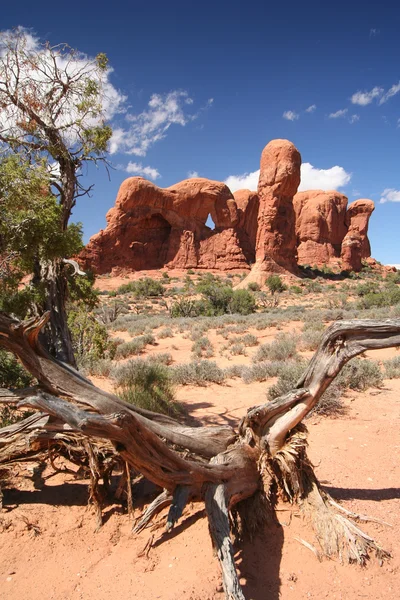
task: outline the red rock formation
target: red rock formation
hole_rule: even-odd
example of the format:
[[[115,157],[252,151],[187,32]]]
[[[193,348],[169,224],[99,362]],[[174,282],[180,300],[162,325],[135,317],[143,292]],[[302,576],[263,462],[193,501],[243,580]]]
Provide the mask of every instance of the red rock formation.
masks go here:
[[[91,238],[90,242],[81,255],[82,262],[92,268],[99,274],[110,272],[113,267],[137,270],[159,268],[166,266],[186,268],[199,266],[224,269],[242,268],[247,266],[247,261],[241,249],[235,228],[240,220],[235,201],[228,187],[222,183],[199,178],[186,180],[163,190],[140,176],[124,180],[120,188],[115,205],[107,214],[107,227]],[[205,225],[209,213],[215,224],[215,231]]]
[[[277,139],[270,142],[264,149],[261,156],[258,189],[259,204],[256,241],[256,261],[249,276],[241,282],[240,287],[246,287],[249,283],[254,281],[262,285],[270,272],[288,271],[294,273],[298,272],[297,261],[295,223],[295,214],[293,204],[293,198],[300,182],[300,176],[301,156],[295,146],[287,140],[281,140]]]
[[[347,232],[343,240],[341,254],[343,270],[359,272],[362,268],[362,259],[370,257],[370,244],[367,236],[369,219],[375,207],[373,201],[366,199],[361,199],[354,202],[350,205],[346,214],[346,218]]]
[[[298,262],[301,265],[316,265],[320,266],[333,262],[340,257],[342,241],[347,232],[346,219],[347,197],[338,192],[334,191],[311,190],[297,193],[294,197],[293,202],[296,218],[296,227]]]

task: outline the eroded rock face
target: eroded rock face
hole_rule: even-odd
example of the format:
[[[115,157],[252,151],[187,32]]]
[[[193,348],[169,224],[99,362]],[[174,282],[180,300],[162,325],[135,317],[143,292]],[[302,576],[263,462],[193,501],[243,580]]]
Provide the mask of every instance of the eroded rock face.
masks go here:
[[[253,265],[250,275],[239,285],[244,288],[252,281],[263,284],[270,273],[279,272],[298,273],[298,264],[331,265],[348,270],[360,271],[363,259],[370,256],[370,247],[367,235],[369,218],[375,208],[371,200],[358,200],[347,207],[347,198],[339,192],[318,190],[296,193],[300,180],[301,155],[289,140],[273,140],[264,149],[261,156],[258,192],[241,189],[233,194],[224,183],[201,178],[188,179],[164,189],[140,177],[129,178],[122,183],[114,206],[107,214],[107,227],[92,238],[80,257],[84,267],[90,267],[99,274],[108,273],[114,269],[135,270],[169,268],[244,269]],[[210,214],[215,226],[214,231],[205,225]]]
[[[346,196],[336,191],[311,190],[297,193],[294,197],[293,202],[296,219],[296,229],[298,264],[303,265],[319,265],[328,264],[340,258],[342,242],[347,232],[346,217],[346,212],[348,200]]]
[[[182,268],[197,267],[227,269],[247,267],[247,260],[241,249],[238,237],[235,231],[239,221],[236,203],[228,187],[223,183],[200,178],[186,180],[168,188],[163,189],[140,177],[134,177],[124,181],[120,187],[115,206],[107,214],[107,227],[91,238],[90,242],[81,255],[82,262],[92,268],[99,274],[110,272],[114,266],[134,270],[157,268],[166,266]],[[216,225],[214,231],[205,225],[209,214]]]
[[[258,186],[259,207],[258,218],[258,226],[256,242],[256,263],[263,263],[268,271],[276,271],[287,270],[293,273],[297,272],[295,223],[295,214],[293,204],[293,198],[297,191],[300,181],[301,156],[296,147],[290,141],[277,139],[269,143],[262,152],[260,164],[260,176]]]
[[[369,257],[371,253],[369,241],[367,236],[368,230],[369,219],[375,207],[373,201],[368,199],[361,199],[351,203],[346,214],[347,232],[343,240],[341,252],[342,264],[342,270],[359,272],[362,267],[362,259]]]

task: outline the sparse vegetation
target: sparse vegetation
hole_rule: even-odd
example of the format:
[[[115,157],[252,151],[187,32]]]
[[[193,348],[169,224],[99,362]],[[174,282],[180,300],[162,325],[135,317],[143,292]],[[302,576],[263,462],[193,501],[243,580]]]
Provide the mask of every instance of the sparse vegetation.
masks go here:
[[[295,358],[297,356],[296,343],[296,337],[290,334],[280,333],[272,343],[268,344],[264,344],[259,347],[257,352],[254,357],[254,362],[260,362],[268,360],[271,361],[284,361]]]

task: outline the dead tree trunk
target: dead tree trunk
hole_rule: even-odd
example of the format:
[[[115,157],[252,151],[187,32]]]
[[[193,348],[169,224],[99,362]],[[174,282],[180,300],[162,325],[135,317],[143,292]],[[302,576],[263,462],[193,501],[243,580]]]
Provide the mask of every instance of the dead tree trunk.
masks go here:
[[[13,401],[42,411],[32,435],[32,420],[18,426],[18,435],[24,435],[31,445],[42,434],[65,424],[69,431],[94,440],[100,438],[109,441],[122,460],[163,489],[163,493],[150,505],[135,528],[141,530],[163,508],[170,506],[166,530],[173,528],[188,501],[204,502],[210,526],[210,532],[221,564],[226,599],[244,600],[235,566],[230,537],[229,513],[243,529],[256,531],[268,512],[273,510],[271,489],[278,486],[283,496],[297,502],[313,526],[323,554],[327,556],[338,556],[363,564],[372,550],[381,560],[388,554],[353,522],[359,516],[347,512],[322,490],[306,455],[307,431],[302,422],[347,361],[366,350],[400,346],[400,319],[380,321],[341,321],[328,328],[313,359],[293,390],[271,402],[249,409],[237,432],[228,427],[188,427],[169,417],[134,407],[95,387],[76,371],[48,355],[38,341],[38,335],[48,316],[22,323],[0,314],[0,345],[17,355],[29,371],[38,379],[41,389],[21,393]],[[9,443],[0,430],[0,463],[8,453]],[[50,415],[51,422],[41,425],[44,415]]]

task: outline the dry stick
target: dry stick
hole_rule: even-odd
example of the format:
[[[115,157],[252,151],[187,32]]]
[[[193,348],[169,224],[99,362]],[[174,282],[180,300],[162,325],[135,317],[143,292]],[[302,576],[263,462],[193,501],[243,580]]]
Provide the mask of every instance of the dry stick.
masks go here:
[[[173,496],[173,500],[169,511],[167,520],[166,529],[167,532],[171,531],[175,524],[179,519],[182,515],[184,509],[189,499],[191,490],[190,486],[182,486],[178,485],[175,489]]]
[[[232,543],[230,537],[230,530],[228,510],[228,504],[226,496],[225,486],[221,484],[215,485],[213,484],[208,486],[205,496],[205,503],[206,511],[209,523],[209,529],[217,555],[221,565],[223,580],[223,586],[227,600],[245,600],[239,581],[235,565]]]
[[[128,514],[130,518],[133,518],[134,511],[133,507],[132,492],[131,478],[130,467],[128,463],[129,462],[125,462],[126,473],[127,493],[127,500]]]
[[[92,446],[89,440],[84,440],[84,446],[89,458],[90,476],[90,490],[89,501],[92,501],[94,505],[97,519],[97,524],[96,531],[99,531],[102,525],[102,517],[101,500],[101,496],[99,492],[98,484],[100,477],[100,472],[98,462],[93,450]]]
[[[171,504],[173,498],[171,493],[166,490],[164,490],[147,508],[141,517],[134,526],[132,531],[135,533],[138,533],[144,529],[154,517],[163,509]]]

